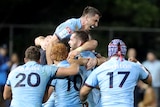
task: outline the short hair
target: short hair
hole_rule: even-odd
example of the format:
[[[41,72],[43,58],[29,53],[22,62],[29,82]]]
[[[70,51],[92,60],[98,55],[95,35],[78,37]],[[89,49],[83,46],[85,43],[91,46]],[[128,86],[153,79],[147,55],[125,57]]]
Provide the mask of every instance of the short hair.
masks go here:
[[[40,51],[38,47],[34,46],[31,46],[27,48],[25,52],[25,58],[30,59],[28,60],[38,61],[40,58]]]
[[[59,61],[66,60],[66,59],[68,56],[68,50],[65,44],[63,43],[57,43],[53,45],[51,51],[51,59],[57,61]]]
[[[83,43],[87,42],[89,39],[89,34],[87,32],[80,30],[72,32],[76,35],[74,36],[77,36],[82,42]]]
[[[102,16],[99,10],[91,6],[86,6],[88,7],[85,7],[83,11],[82,16],[84,16],[88,14],[92,16],[96,15],[97,14],[100,16],[98,17],[102,17]]]

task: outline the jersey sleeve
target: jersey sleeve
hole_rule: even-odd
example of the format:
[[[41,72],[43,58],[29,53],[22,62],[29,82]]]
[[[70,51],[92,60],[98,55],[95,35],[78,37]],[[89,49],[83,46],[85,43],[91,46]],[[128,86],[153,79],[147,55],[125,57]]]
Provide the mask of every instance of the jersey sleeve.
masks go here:
[[[56,83],[57,80],[55,79],[53,79],[50,84],[50,85],[54,87]]]
[[[13,73],[11,73],[15,71],[13,71],[9,73],[6,83],[6,85],[11,86],[11,78]]]
[[[46,65],[45,64],[44,69],[49,76],[51,77],[55,76],[58,69],[58,67],[54,65]]]
[[[92,72],[87,79],[85,83],[85,85],[86,85],[93,88],[97,86],[98,84],[98,82],[96,72],[92,71]]]
[[[140,72],[139,71],[140,74],[139,79],[143,80],[147,79],[147,78],[149,75],[148,71],[144,68],[142,66],[138,65],[140,67],[136,67],[138,68]]]
[[[58,38],[60,39],[58,40],[61,40],[65,38],[69,38],[73,32],[74,31],[74,27],[75,25],[74,20],[69,19],[69,20],[66,21],[59,25],[56,29],[55,33]]]

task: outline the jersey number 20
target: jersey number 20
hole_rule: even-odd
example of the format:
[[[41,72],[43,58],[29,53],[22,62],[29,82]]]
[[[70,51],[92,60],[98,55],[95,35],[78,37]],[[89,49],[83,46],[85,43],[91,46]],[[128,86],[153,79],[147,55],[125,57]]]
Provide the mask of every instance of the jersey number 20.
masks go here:
[[[21,78],[17,83],[15,86],[16,87],[25,87],[26,84],[21,83],[26,79],[27,79],[27,84],[32,87],[36,87],[39,86],[40,82],[40,78],[39,74],[35,73],[31,73],[27,75],[23,73],[19,73],[16,77],[17,78]],[[35,83],[32,83],[31,80],[32,76],[35,76],[36,78],[36,79]]]

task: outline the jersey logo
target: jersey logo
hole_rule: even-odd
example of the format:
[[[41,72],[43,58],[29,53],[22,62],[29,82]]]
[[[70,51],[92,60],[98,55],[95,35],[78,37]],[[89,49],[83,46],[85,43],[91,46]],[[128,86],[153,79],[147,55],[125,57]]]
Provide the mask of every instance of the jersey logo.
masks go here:
[[[68,27],[66,27],[66,29],[70,35],[72,32],[72,30]]]
[[[63,39],[71,35],[72,33],[72,32],[71,28],[67,27],[66,28],[62,30],[62,31],[58,33],[58,36],[62,39]]]

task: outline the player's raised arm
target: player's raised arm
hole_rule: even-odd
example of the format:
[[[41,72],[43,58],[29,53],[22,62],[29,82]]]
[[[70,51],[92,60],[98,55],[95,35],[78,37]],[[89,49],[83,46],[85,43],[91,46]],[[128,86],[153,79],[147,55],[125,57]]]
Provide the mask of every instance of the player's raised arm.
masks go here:
[[[54,44],[59,42],[59,40],[57,36],[55,35],[53,35],[53,36],[49,42],[48,46],[46,48],[46,54],[47,64],[53,64],[53,60],[52,62],[50,55],[51,53],[51,49]]]

